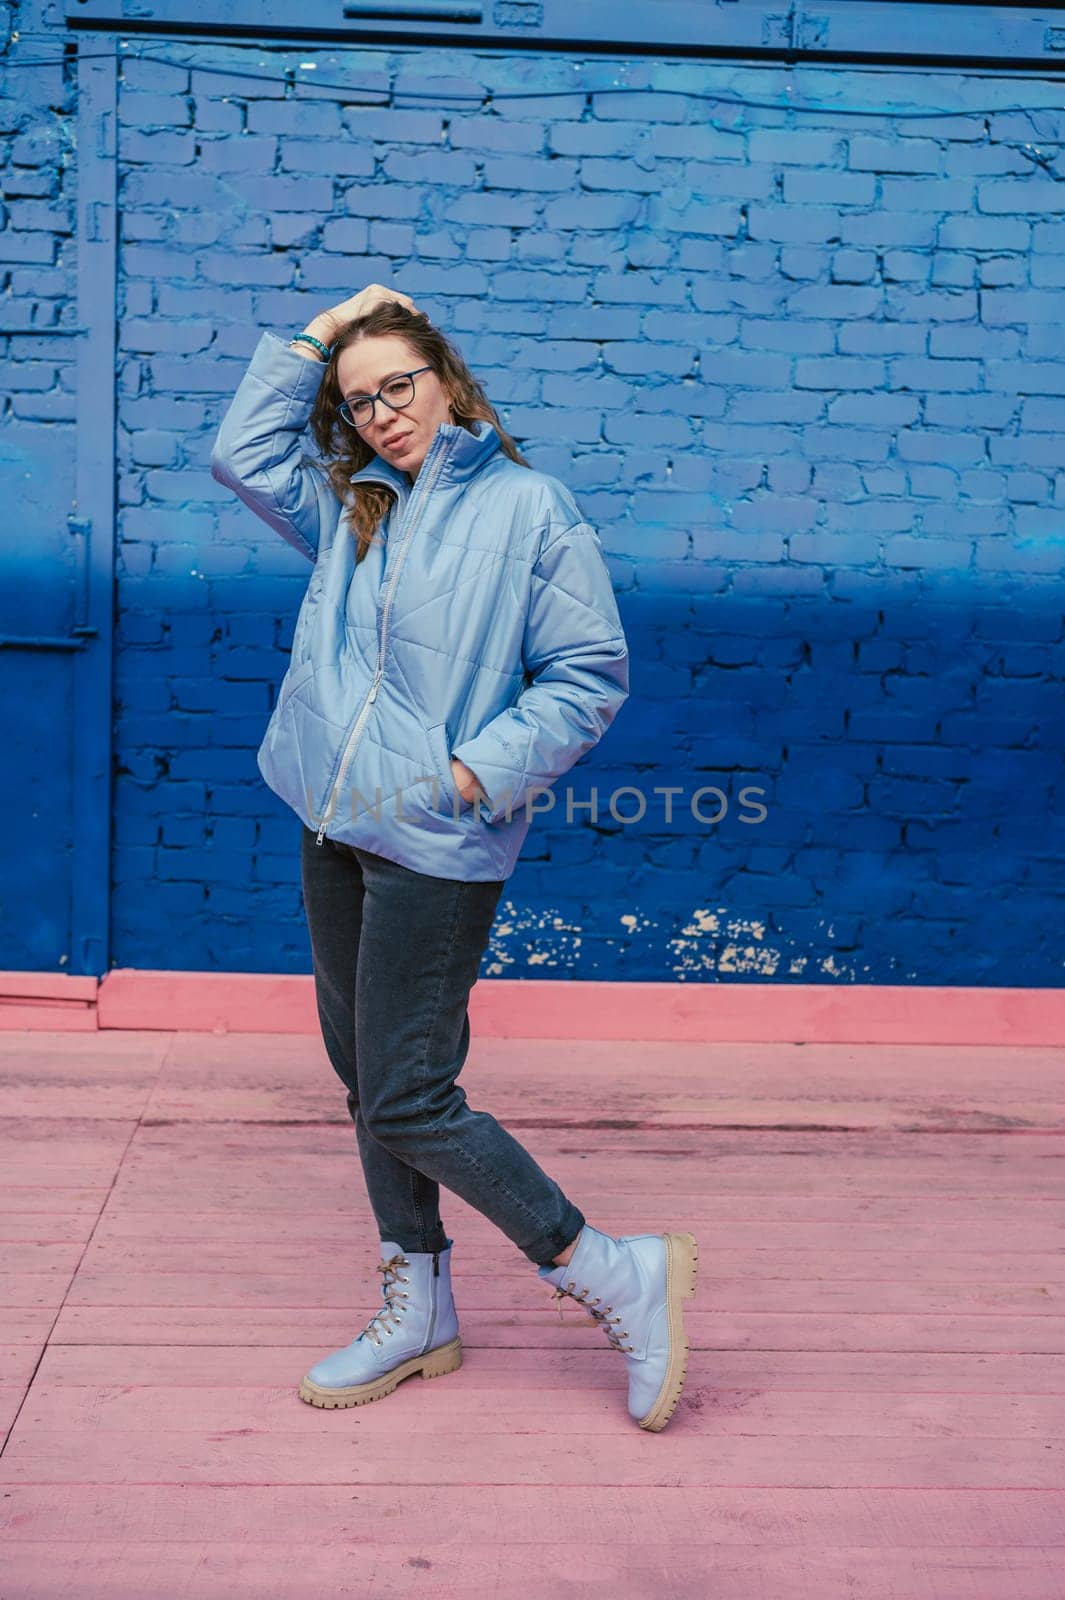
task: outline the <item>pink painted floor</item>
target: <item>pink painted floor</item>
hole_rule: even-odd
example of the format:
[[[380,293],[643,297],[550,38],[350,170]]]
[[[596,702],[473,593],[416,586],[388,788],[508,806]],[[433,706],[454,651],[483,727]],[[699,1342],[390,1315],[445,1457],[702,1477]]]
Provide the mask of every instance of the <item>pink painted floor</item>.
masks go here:
[[[462,1080],[472,1105],[494,1111],[600,1227],[614,1233],[692,1228],[700,1242],[700,1281],[686,1318],[693,1346],[686,1391],[667,1430],[650,1436],[626,1415],[624,1362],[568,1301],[563,1324],[536,1270],[477,1212],[445,1193],[465,1365],[432,1384],[414,1377],[381,1402],[343,1412],[312,1409],[296,1397],[298,1378],[318,1356],[350,1340],[381,1301],[376,1239],[343,1098],[319,1040],[301,1035],[10,1031],[0,1035],[3,1453],[0,1462],[1,1600],[211,1600],[418,1596],[444,1600],[545,1600],[594,1594],[621,1600],[1054,1600],[1065,1595],[1065,1054],[1037,1047],[593,1043],[475,1038]]]

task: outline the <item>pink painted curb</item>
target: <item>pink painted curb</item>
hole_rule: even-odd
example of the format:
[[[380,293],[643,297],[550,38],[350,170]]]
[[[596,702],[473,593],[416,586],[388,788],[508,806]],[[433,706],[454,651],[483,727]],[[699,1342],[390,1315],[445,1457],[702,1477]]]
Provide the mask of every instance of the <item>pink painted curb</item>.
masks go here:
[[[481,1037],[716,1042],[783,1042],[1023,1045],[1053,1046],[1065,1043],[1065,989],[1048,989],[746,983],[696,983],[491,979],[478,982],[471,997],[471,1025]],[[94,1031],[100,1029],[317,1034],[319,1029],[311,976],[114,969],[101,979],[60,974],[0,973],[0,1030]]]

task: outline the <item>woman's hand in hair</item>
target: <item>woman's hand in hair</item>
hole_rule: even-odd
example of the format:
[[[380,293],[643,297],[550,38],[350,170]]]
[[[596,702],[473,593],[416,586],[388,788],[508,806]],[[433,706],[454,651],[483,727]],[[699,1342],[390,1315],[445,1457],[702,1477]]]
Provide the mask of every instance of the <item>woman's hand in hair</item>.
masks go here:
[[[335,332],[342,326],[358,317],[365,315],[379,304],[396,301],[415,314],[421,314],[411,298],[400,291],[372,283],[344,301],[324,312],[314,320],[327,319]]]

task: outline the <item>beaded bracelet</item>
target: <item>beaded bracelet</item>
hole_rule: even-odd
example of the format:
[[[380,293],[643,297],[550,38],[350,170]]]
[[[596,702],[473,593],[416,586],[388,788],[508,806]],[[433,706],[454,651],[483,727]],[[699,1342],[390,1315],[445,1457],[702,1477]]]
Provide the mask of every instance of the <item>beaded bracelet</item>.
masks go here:
[[[331,352],[329,348],[314,336],[301,332],[294,336],[290,342],[295,342],[301,340],[308,342],[317,349],[326,361],[330,358]]]

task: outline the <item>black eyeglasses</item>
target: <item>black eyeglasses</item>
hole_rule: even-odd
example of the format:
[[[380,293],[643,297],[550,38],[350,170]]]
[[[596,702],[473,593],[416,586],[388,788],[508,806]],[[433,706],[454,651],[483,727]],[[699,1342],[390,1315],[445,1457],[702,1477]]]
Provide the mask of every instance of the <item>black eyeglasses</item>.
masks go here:
[[[392,410],[400,409],[412,402],[416,394],[414,378],[420,374],[433,369],[429,366],[424,366],[409,373],[393,376],[372,396],[359,397],[353,404],[345,399],[336,409],[345,423],[363,429],[373,421],[376,401],[380,399]]]

